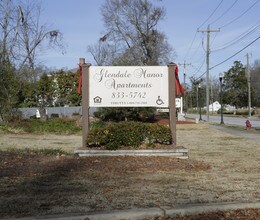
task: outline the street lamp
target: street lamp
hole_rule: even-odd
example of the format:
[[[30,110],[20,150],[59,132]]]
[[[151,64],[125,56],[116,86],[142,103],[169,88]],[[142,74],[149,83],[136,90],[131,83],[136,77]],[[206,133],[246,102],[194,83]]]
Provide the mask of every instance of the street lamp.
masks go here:
[[[219,74],[220,86],[220,98],[221,112],[221,119],[220,124],[224,124],[223,117],[223,110],[222,95],[222,88],[223,74],[221,73]]]
[[[199,115],[200,113],[199,121],[202,121],[201,110],[201,97],[200,93],[201,85],[199,82],[198,87],[198,95],[199,109]]]

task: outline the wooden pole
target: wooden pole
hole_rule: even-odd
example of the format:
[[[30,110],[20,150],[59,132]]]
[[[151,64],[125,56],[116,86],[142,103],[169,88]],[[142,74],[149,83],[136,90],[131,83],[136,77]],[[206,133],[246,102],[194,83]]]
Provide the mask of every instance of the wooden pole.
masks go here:
[[[90,64],[86,64],[84,58],[80,58],[80,64],[82,67],[82,147],[86,147],[86,142],[89,131],[89,70]]]
[[[168,73],[169,77],[168,81],[169,85],[169,110],[170,122],[170,126],[172,138],[172,145],[177,146],[176,129],[176,105],[175,100],[176,96],[175,91],[175,73],[176,65],[175,63],[172,63],[168,64]]]

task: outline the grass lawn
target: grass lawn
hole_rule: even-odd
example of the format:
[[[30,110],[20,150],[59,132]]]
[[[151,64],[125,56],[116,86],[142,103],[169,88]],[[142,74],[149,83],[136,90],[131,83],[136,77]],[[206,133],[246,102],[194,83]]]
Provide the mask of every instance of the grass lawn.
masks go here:
[[[103,211],[166,206],[172,207],[178,204],[184,204],[233,201],[237,202],[250,201],[259,201],[260,197],[260,148],[259,143],[241,138],[216,130],[205,124],[186,124],[177,126],[177,137],[178,145],[183,146],[189,149],[189,159],[185,160],[159,157],[101,157],[81,158],[75,157],[71,154],[65,156],[64,151],[71,153],[81,142],[81,135],[47,135],[42,139],[41,135],[29,135],[0,133],[0,147],[5,150],[0,151],[0,218],[32,216],[51,214],[85,213],[95,211]],[[33,150],[7,150],[11,148],[21,149],[28,148],[51,148],[54,147],[63,150],[57,152],[53,151]]]

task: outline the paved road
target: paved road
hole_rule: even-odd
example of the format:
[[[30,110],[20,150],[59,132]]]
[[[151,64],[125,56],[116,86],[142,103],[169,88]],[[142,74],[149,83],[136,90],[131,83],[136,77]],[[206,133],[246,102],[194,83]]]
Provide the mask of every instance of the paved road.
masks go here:
[[[245,127],[245,123],[248,118],[254,128],[259,128],[260,130],[260,118],[256,117],[247,118],[241,117],[236,117],[232,116],[232,117],[224,115],[223,120],[225,125],[229,125]],[[214,116],[210,115],[209,117],[209,121],[215,123],[220,123],[220,116]],[[185,116],[199,119],[199,115],[197,114],[188,114]],[[205,120],[207,119],[207,117],[206,115],[202,115],[202,119]]]

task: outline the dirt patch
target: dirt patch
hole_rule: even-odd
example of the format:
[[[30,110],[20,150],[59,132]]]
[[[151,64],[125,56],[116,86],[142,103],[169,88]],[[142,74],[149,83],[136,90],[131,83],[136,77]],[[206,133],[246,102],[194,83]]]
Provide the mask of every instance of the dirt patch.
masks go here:
[[[105,157],[90,157],[56,156],[47,156],[42,154],[32,153],[2,152],[0,150],[0,178],[41,176],[55,172],[56,176],[65,173],[72,173],[78,175],[82,172],[92,172],[92,171],[105,173],[109,172],[124,173],[137,171],[142,172],[172,171],[181,170],[188,172],[197,171],[204,171],[210,169],[210,165],[203,162],[192,160],[183,160],[166,157],[141,157],[127,156]]]
[[[82,158],[70,156],[47,156],[42,154],[32,153],[0,152],[0,168],[1,188],[0,192],[1,198],[0,204],[1,208],[0,217],[13,216],[20,216],[44,214],[49,210],[58,207],[65,208],[74,203],[77,197],[83,199],[89,196],[87,208],[93,211],[104,209],[104,202],[108,205],[108,202],[118,198],[123,199],[121,195],[112,195],[117,191],[124,194],[123,189],[126,186],[130,191],[138,189],[141,181],[143,186],[147,185],[151,180],[142,180],[140,175],[159,172],[169,172],[173,173],[180,170],[187,173],[205,171],[211,168],[205,163],[193,160],[180,160],[172,158],[158,157],[92,157]],[[106,197],[105,201],[101,202],[101,207],[98,201],[102,198],[102,194]],[[163,183],[164,179],[159,179],[157,184]],[[119,204],[115,207],[111,204],[113,208],[119,208]],[[78,204],[83,205],[81,200]],[[136,183],[132,178],[136,179]]]
[[[43,156],[42,154],[28,153],[21,154],[1,152],[0,161],[0,217],[33,216],[52,214],[86,213],[96,211],[106,211],[136,208],[145,208],[166,206],[171,207],[181,204],[186,204],[224,202],[251,202],[260,200],[260,149],[259,142],[246,139],[217,130],[206,124],[177,125],[177,144],[188,148],[190,160],[180,160],[158,157],[154,158],[148,157],[77,158],[72,156]],[[0,139],[1,150],[13,147],[19,148],[30,147],[58,147],[70,152],[81,143],[81,136],[58,136],[52,135],[48,136],[26,135],[7,135],[1,134]]]

